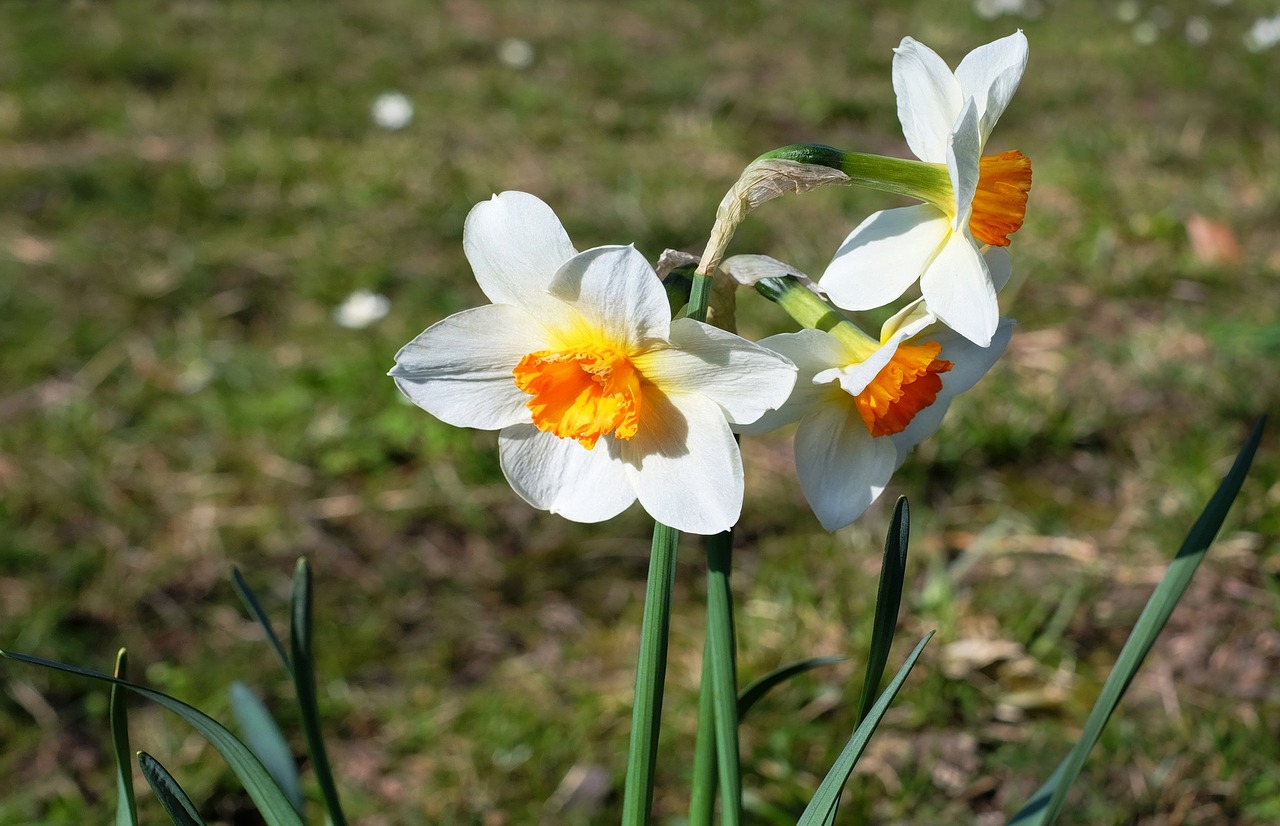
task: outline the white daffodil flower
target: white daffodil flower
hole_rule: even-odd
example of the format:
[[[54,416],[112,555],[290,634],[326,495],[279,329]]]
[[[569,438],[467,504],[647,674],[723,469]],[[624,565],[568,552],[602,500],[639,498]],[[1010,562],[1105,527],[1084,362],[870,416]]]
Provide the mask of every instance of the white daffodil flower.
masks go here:
[[[612,518],[637,500],[654,519],[688,533],[715,534],[736,524],[743,499],[743,464],[729,425],[750,423],[788,399],[797,370],[785,357],[735,335],[689,319],[672,320],[667,296],[652,267],[633,246],[605,246],[577,253],[558,218],[543,201],[522,192],[505,192],[473,208],[464,226],[464,248],[481,289],[493,303],[452,315],[427,329],[399,352],[390,375],[414,403],[451,425],[499,431],[500,464],[510,485],[529,504],[583,523]]]
[[[885,323],[878,341],[844,321],[829,332],[809,329],[767,337],[759,343],[790,357],[800,370],[796,388],[787,404],[749,426],[734,428],[743,433],[761,433],[798,420],[794,449],[797,474],[805,496],[825,530],[835,530],[853,523],[880,495],[911,449],[937,430],[953,397],[973,386],[987,372],[1009,343],[1013,321],[1004,318],[998,323],[989,347],[981,348],[947,328],[936,325],[936,318],[919,299]]]
[[[908,36],[894,52],[893,80],[903,132],[912,152],[925,163],[945,166],[952,186],[920,193],[925,204],[873,213],[844,240],[819,282],[836,305],[854,311],[884,306],[899,297],[918,279],[929,309],[944,323],[980,347],[989,345],[999,320],[995,287],[982,255],[983,246],[1005,246],[1022,223],[1031,182],[1031,162],[1016,150],[986,157],[982,154],[990,133],[1019,85],[1028,57],[1027,40],[1021,31],[970,52],[953,73],[936,53]]]

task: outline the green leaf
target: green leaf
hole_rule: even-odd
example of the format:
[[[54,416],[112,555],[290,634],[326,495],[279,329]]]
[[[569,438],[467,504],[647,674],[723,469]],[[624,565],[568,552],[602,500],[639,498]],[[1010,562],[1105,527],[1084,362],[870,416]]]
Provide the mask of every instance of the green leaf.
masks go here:
[[[97,680],[123,687],[164,707],[179,716],[200,733],[224,758],[258,808],[268,826],[303,826],[303,822],[287,798],[252,751],[217,721],[192,706],[160,692],[146,687],[90,670],[24,654],[0,650],[0,656],[22,662]]]
[[[291,661],[294,665],[293,678],[311,764],[321,791],[327,813],[334,826],[345,826],[345,819],[324,743],[317,698],[312,641],[312,606],[310,569],[306,559],[302,558],[297,562],[291,598]]]
[[[857,728],[815,793],[796,826],[819,826],[833,816],[842,790],[871,737],[934,632],[931,632],[920,640],[903,665]]]
[[[772,689],[791,678],[823,666],[839,663],[848,659],[842,656],[811,657],[786,665],[769,672],[754,681],[743,689],[738,695],[738,714],[740,722],[750,709]]]
[[[130,746],[125,693],[119,686],[113,685],[110,692],[109,715],[113,750],[115,759],[117,795],[116,826],[137,826],[137,810],[132,771],[132,752]],[[127,651],[122,648],[118,651],[114,673],[117,679],[127,679]]]
[[[233,712],[246,742],[290,800],[300,815],[304,814],[304,799],[300,781],[293,755],[278,725],[262,701],[243,682],[235,681],[230,686],[229,693]]]
[[[1243,483],[1259,444],[1265,422],[1265,417],[1257,423],[1221,484],[1189,532],[1182,546],[1150,598],[1119,655],[1116,663],[1086,721],[1081,737],[1054,772],[1009,823],[1019,826],[1040,826],[1053,822],[1061,811],[1067,792],[1078,777],[1089,754],[1182,595],[1220,528]]]
[[[263,628],[270,643],[273,647],[287,672],[292,676],[293,672],[292,666],[283,646],[272,625],[256,596],[243,577],[238,568],[232,567],[232,581],[233,587],[244,603],[249,612],[259,623]]]
[[[207,826],[188,796],[172,776],[155,758],[144,752],[139,752],[138,759],[142,773],[159,799],[162,805],[176,826]]]
[[[910,513],[906,497],[899,497],[895,506],[886,540],[879,583],[870,650],[858,707],[858,721],[864,719],[869,711],[885,671],[898,617],[904,584],[909,535]]]

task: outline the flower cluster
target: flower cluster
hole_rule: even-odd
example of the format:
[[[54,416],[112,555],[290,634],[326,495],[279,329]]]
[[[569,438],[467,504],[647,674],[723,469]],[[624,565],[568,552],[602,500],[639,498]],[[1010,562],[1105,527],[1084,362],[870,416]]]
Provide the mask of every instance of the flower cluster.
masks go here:
[[[805,495],[822,525],[831,531],[852,523],[878,497],[910,449],[937,430],[951,399],[985,375],[1009,342],[1012,322],[999,316],[995,294],[1010,277],[1009,236],[1021,226],[1031,180],[1030,163],[1019,151],[984,156],[987,140],[1018,85],[1027,61],[1027,41],[1020,32],[971,52],[952,73],[936,53],[907,37],[894,52],[893,79],[904,136],[918,161],[866,158],[856,177],[828,171],[818,182],[840,179],[916,196],[921,205],[873,213],[847,236],[815,288],[789,275],[764,291],[806,328],[753,342],[691,318],[673,318],[664,284],[643,256],[631,246],[604,246],[578,253],[552,209],[532,195],[508,191],[474,207],[464,227],[464,249],[489,304],[457,314],[428,328],[399,352],[390,375],[412,401],[451,425],[497,430],[501,467],[513,489],[530,504],[577,521],[596,522],[615,516],[637,500],[658,521],[683,531],[712,535],[737,522],[743,498],[743,471],[735,436],[796,422],[796,468]],[[835,310],[865,311],[894,303],[918,280],[922,295],[891,317],[874,338]],[[792,161],[783,159],[751,179],[783,169],[792,191],[801,191]],[[718,227],[720,250],[733,228]],[[823,158],[842,154],[822,146]]]

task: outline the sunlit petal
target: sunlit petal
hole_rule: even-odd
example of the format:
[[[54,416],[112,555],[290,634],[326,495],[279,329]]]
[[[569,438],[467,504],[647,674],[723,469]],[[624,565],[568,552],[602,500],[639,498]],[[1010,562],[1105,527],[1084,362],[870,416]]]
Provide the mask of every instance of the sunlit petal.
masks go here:
[[[981,141],[984,145],[995,124],[1005,110],[1019,85],[1028,61],[1028,41],[1020,30],[1011,35],[976,48],[963,59],[955,71],[955,76],[966,97],[971,97],[976,101],[980,117]]]
[[[895,50],[892,69],[893,85],[897,98],[898,115],[909,147],[919,159],[932,163],[945,163],[947,142],[957,115],[964,102],[961,87],[944,61],[930,48],[907,36]]]
[[[557,273],[549,288],[550,294],[575,307],[588,328],[623,346],[630,352],[651,340],[667,338],[671,319],[670,306],[660,281],[649,262],[633,246],[604,246],[585,251],[569,259]]]
[[[836,305],[855,312],[885,306],[899,297],[917,280],[950,232],[950,222],[945,214],[928,204],[873,213],[845,239],[820,279],[819,285]]]
[[[529,421],[528,397],[514,383],[513,370],[526,354],[549,346],[546,331],[537,321],[522,309],[508,305],[486,305],[453,315],[433,325],[402,348],[396,355],[396,364],[390,372],[397,385],[414,403],[451,425],[484,429],[499,429],[516,423]]]
[[[795,437],[796,468],[803,492],[823,527],[828,530],[837,530],[855,521],[882,493],[896,468],[897,454],[893,442],[886,438],[872,438],[851,405],[832,405],[819,410],[802,420]]]
[[[930,310],[944,323],[974,343],[984,347],[989,344],[997,326],[998,312],[995,291],[984,260],[967,233],[953,233],[924,274],[921,280],[921,289]]]
[[[560,439],[529,424],[507,427],[499,435],[499,454],[502,470],[513,490],[534,507],[561,515],[573,521],[590,523],[606,520],[625,510],[636,498],[621,461],[610,452],[611,442],[606,438],[590,450],[571,439]]]
[[[647,394],[640,431],[635,438],[619,446],[631,484],[645,510],[657,520],[685,532],[706,535],[722,532],[735,525],[741,512],[743,493],[743,471],[738,447],[718,405],[698,394]]]
[[[508,191],[497,195],[473,208],[465,222],[463,240],[464,250],[481,289],[493,304],[512,304],[528,306],[539,302],[560,267],[576,253],[563,226],[549,206],[535,196],[522,192]]]
[[[634,358],[635,364],[648,380],[667,393],[695,391],[718,403],[731,424],[748,423],[757,420],[765,411],[779,407],[786,401],[795,383],[795,372],[787,359],[776,352],[732,334],[690,319],[680,319],[671,323],[671,344]]]

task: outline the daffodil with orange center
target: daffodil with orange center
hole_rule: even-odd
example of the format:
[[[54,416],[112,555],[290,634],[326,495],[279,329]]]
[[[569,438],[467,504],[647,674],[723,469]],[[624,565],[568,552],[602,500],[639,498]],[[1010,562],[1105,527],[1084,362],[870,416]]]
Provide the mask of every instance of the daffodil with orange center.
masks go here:
[[[808,329],[764,338],[760,343],[790,358],[800,369],[796,387],[786,405],[749,426],[734,428],[742,433],[760,433],[796,421],[795,462],[800,485],[817,518],[826,529],[835,530],[854,522],[881,494],[912,448],[937,430],[952,399],[979,381],[1007,346],[1013,322],[1001,319],[989,347],[981,348],[942,325],[920,300],[887,321],[876,340],[845,320],[826,330]]]
[[[946,172],[947,179],[919,195],[925,204],[874,213],[848,235],[819,281],[835,305],[851,310],[875,309],[896,300],[918,279],[928,308],[945,324],[979,346],[988,346],[998,326],[997,285],[982,255],[984,247],[1004,247],[1023,222],[1031,180],[1031,162],[1017,150],[984,157],[986,142],[1017,88],[1026,66],[1028,53],[1026,37],[1020,32],[980,47],[966,56],[953,73],[936,53],[909,37],[894,51],[893,76],[899,116],[908,145],[920,160]]]
[[[656,520],[683,531],[713,535],[737,522],[743,497],[743,465],[729,425],[745,425],[784,403],[794,384],[797,369],[783,356],[737,336],[691,319],[672,320],[666,294],[655,272],[640,253],[630,246],[600,247],[578,253],[551,208],[530,194],[508,191],[474,207],[464,226],[464,247],[480,287],[492,303],[453,315],[428,328],[400,351],[390,375],[413,402],[449,424],[497,431],[501,467],[512,488],[531,505],[584,523],[609,519],[638,500]]]

